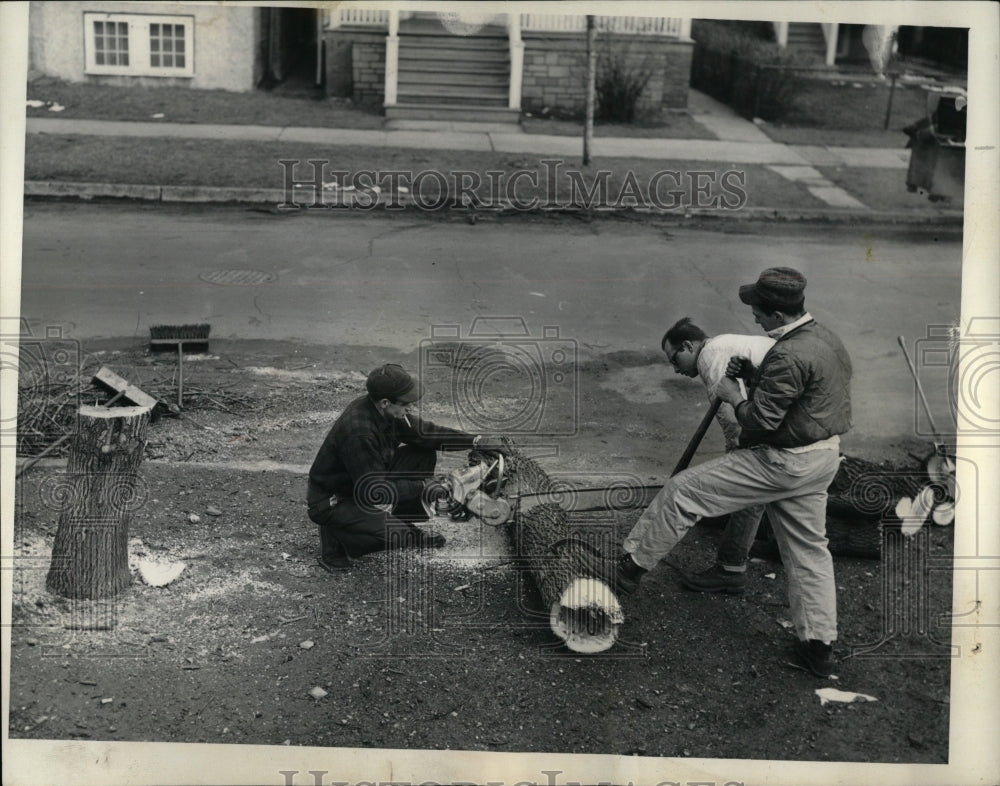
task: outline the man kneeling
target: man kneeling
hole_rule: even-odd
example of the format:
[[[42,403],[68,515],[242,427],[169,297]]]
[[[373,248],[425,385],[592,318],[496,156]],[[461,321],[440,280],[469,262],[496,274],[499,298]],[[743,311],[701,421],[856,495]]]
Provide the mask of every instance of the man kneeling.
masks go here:
[[[349,568],[353,559],[372,552],[405,546],[442,547],[446,540],[439,534],[428,534],[413,524],[430,518],[424,506],[445,492],[433,482],[437,450],[467,450],[473,448],[500,451],[504,449],[499,439],[489,439],[418,419],[408,408],[422,396],[422,387],[398,364],[386,364],[370,372],[366,384],[367,394],[350,403],[330,429],[310,469],[307,496],[309,518],[318,525],[321,545],[320,565],[329,572]]]

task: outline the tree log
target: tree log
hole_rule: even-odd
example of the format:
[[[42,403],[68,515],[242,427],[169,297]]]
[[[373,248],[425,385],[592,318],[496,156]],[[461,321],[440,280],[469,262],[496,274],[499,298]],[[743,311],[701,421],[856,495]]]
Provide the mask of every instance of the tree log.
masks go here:
[[[128,527],[133,513],[145,501],[146,487],[139,474],[151,410],[147,407],[107,407],[82,406],[79,410],[78,430],[72,442],[66,473],[51,476],[42,483],[43,502],[59,510],[59,519],[46,585],[49,590],[64,597],[93,599],[115,596],[131,583],[128,565]]]
[[[586,653],[602,652],[613,646],[624,618],[620,604],[606,578],[611,576],[615,541],[613,528],[582,524],[570,525],[568,512],[555,503],[545,503],[515,514],[507,529],[515,553],[527,563],[527,568],[550,614],[550,628],[572,651]],[[513,449],[509,462],[513,477],[507,481],[506,492],[517,495],[552,492],[553,485],[540,465]]]

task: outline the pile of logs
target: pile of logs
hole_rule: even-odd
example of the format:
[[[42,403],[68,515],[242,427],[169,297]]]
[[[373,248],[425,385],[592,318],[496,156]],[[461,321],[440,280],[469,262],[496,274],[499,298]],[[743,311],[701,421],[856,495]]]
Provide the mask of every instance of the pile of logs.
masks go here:
[[[880,557],[884,526],[900,527],[904,534],[912,534],[930,520],[939,525],[952,525],[954,518],[954,460],[946,455],[935,453],[920,466],[906,467],[876,464],[852,457],[845,457],[829,489],[827,508],[827,532],[831,553],[839,556]]]

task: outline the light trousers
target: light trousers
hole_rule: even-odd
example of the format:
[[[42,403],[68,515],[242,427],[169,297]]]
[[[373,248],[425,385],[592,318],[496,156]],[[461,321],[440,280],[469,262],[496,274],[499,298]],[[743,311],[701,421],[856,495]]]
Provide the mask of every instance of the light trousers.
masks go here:
[[[836,592],[833,563],[825,533],[827,490],[837,471],[840,459],[837,449],[820,449],[797,453],[761,445],[752,449],[739,449],[684,471],[669,480],[635,525],[622,545],[640,567],[651,569],[673,549],[687,531],[702,517],[713,517],[763,504],[772,526],[786,573],[792,619],[798,638],[833,642],[836,638]]]

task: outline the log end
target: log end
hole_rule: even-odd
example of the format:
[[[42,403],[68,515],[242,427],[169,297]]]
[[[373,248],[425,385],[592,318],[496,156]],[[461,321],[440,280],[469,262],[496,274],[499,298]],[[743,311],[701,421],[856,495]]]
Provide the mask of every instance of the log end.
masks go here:
[[[620,626],[624,621],[624,615],[618,600],[609,586],[600,580],[589,578],[576,578],[568,585],[557,602],[553,603],[550,610],[550,628],[573,652],[588,653],[603,652],[612,647],[616,640]]]

